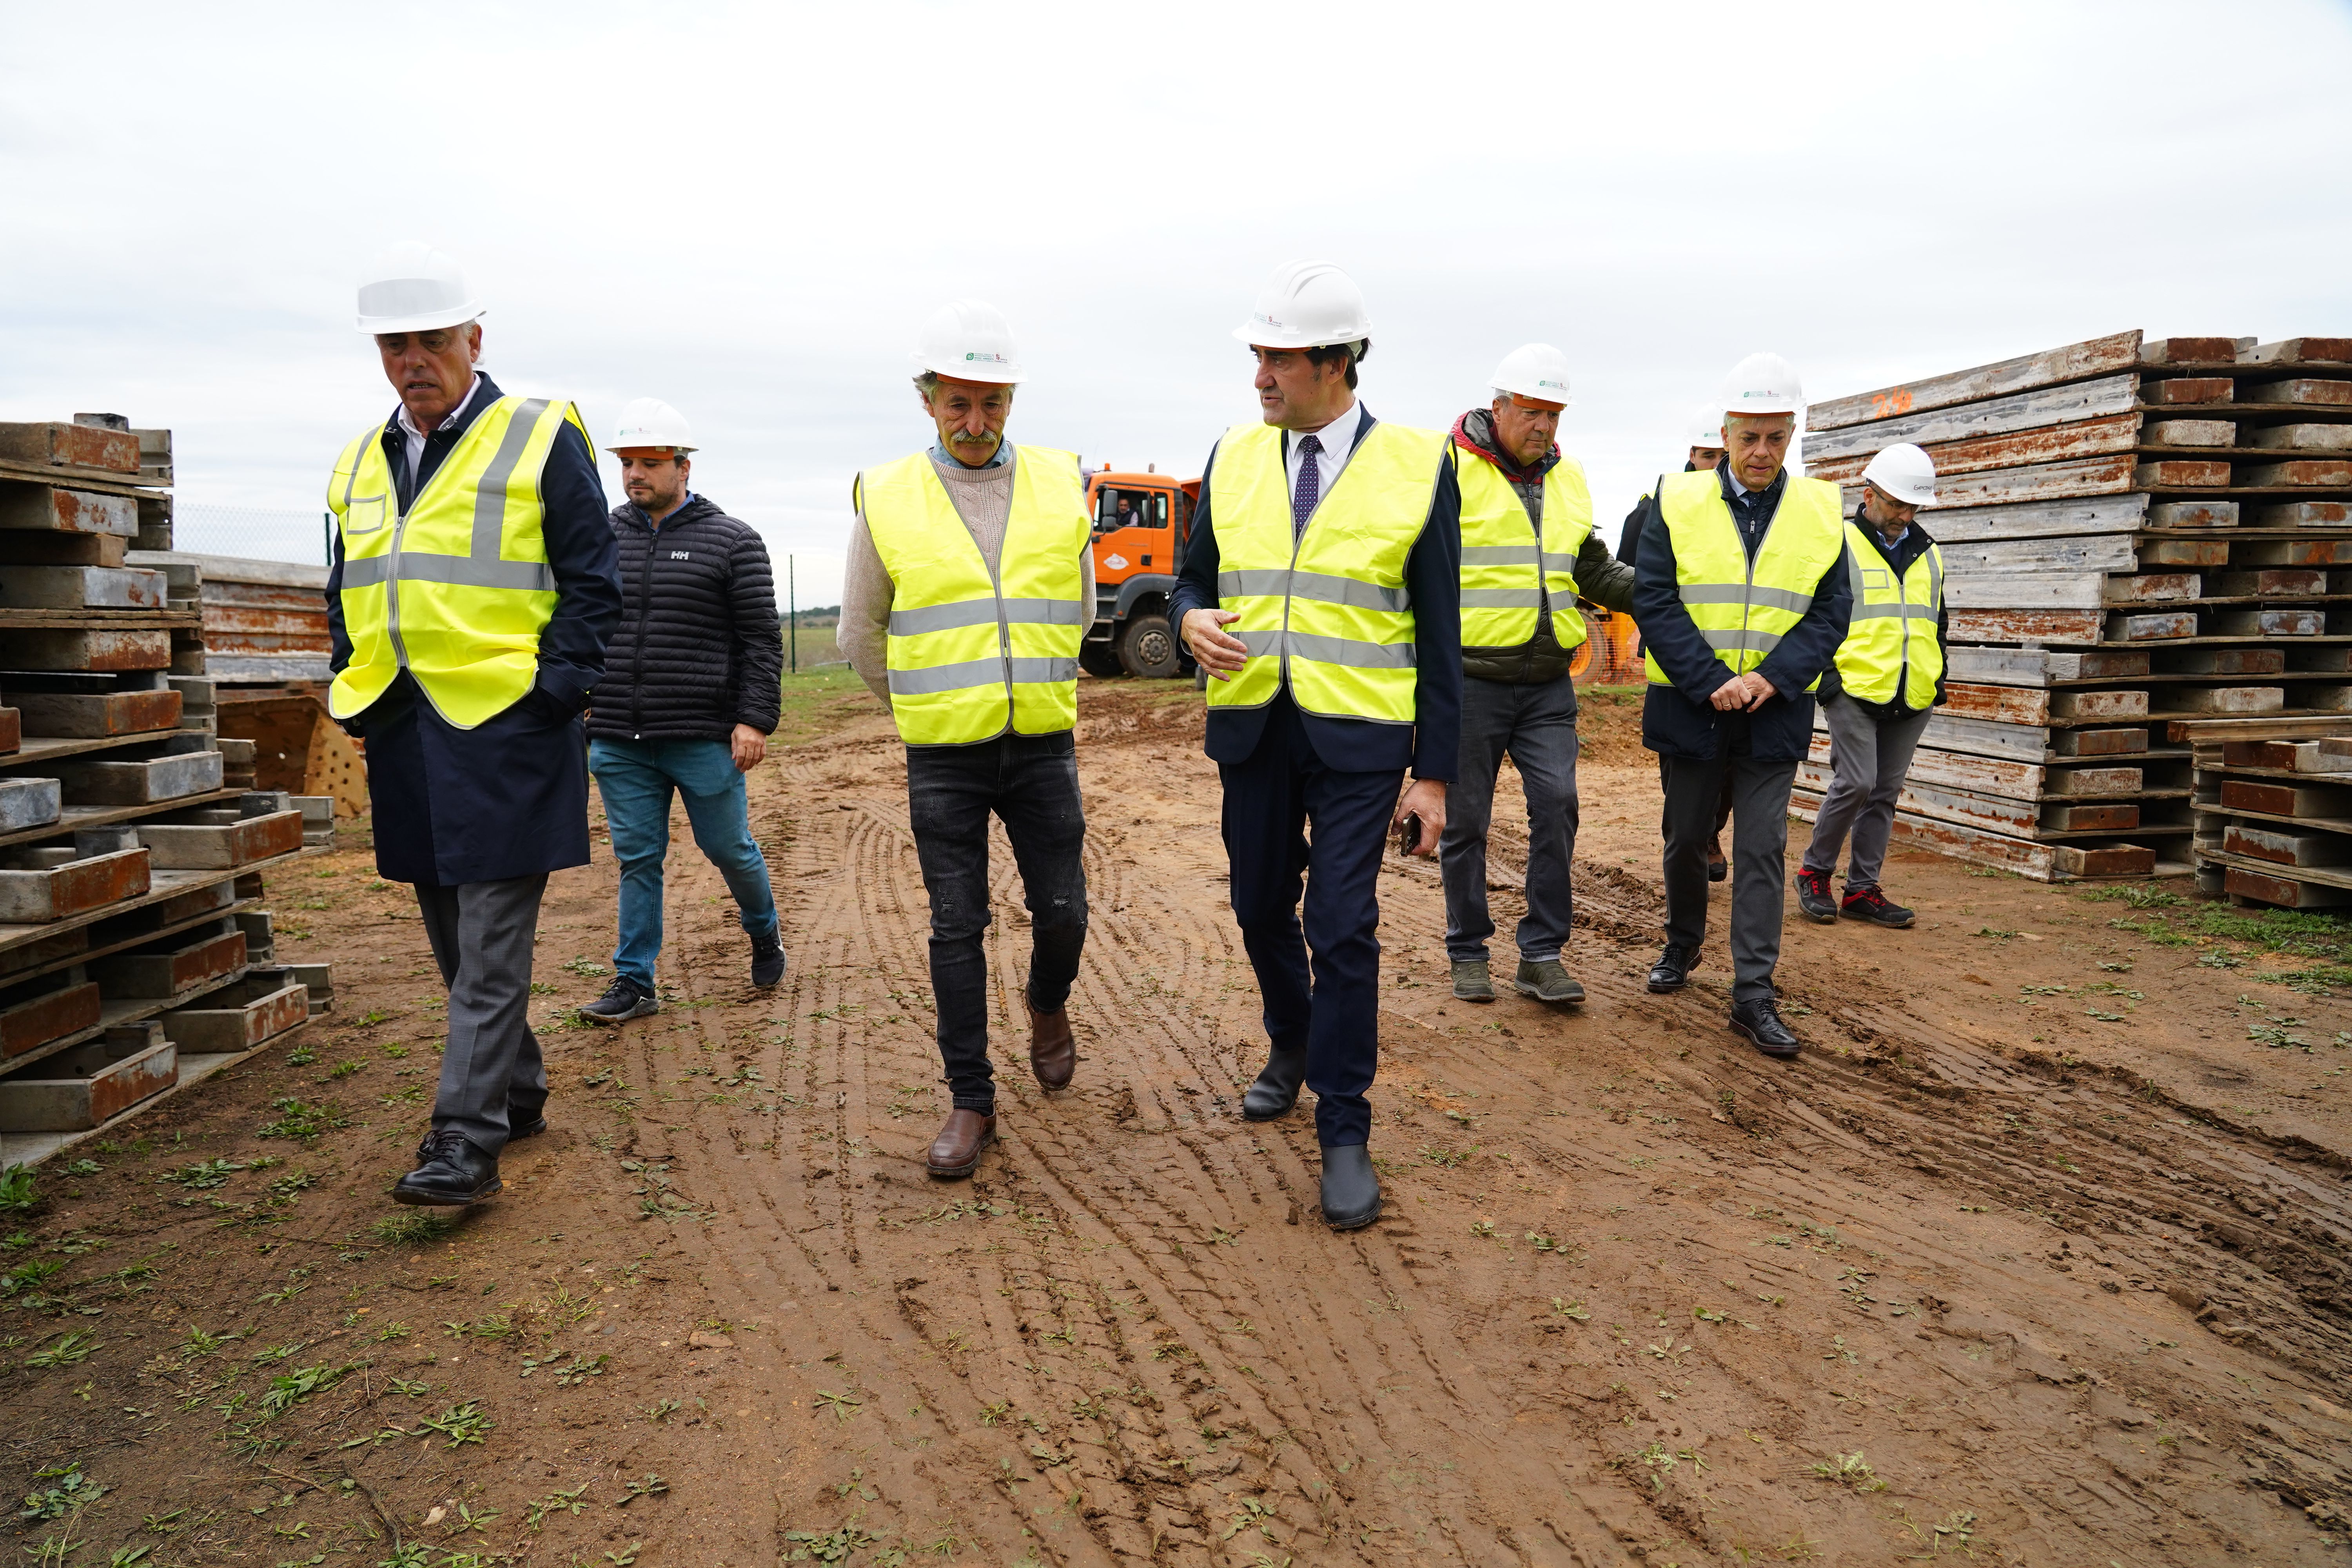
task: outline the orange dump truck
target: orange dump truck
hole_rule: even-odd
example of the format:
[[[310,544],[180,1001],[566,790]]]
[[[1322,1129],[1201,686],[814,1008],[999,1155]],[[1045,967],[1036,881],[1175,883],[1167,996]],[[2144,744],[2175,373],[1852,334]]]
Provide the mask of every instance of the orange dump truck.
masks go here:
[[[1105,469],[1087,475],[1087,499],[1093,521],[1093,546],[1097,587],[1097,616],[1080,648],[1080,666],[1091,675],[1171,678],[1181,675],[1178,642],[1167,613],[1201,485],[1200,479],[1181,480],[1149,470],[1140,473]]]
[[[1097,588],[1097,616],[1080,648],[1080,667],[1094,676],[1178,677],[1181,672],[1177,636],[1167,614],[1202,482],[1160,474],[1105,469],[1087,472],[1087,501],[1091,516]],[[1587,605],[1590,637],[1572,660],[1572,678],[1580,683],[1634,684],[1643,680],[1631,617]]]

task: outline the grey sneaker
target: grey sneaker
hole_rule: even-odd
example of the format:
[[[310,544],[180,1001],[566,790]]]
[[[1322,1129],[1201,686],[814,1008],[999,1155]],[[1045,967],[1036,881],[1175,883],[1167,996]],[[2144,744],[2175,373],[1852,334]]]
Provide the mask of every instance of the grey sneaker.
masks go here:
[[[1521,994],[1549,1003],[1580,1004],[1585,1000],[1585,989],[1570,975],[1558,958],[1537,962],[1520,961],[1516,971],[1514,986]]]
[[[655,996],[640,988],[626,976],[616,976],[605,994],[595,1002],[587,1005],[581,1009],[581,1016],[592,1023],[611,1026],[657,1013],[658,1005]]]
[[[1496,994],[1490,980],[1487,961],[1481,960],[1454,961],[1451,965],[1453,993],[1456,999],[1476,1003],[1488,1003],[1495,1000]]]

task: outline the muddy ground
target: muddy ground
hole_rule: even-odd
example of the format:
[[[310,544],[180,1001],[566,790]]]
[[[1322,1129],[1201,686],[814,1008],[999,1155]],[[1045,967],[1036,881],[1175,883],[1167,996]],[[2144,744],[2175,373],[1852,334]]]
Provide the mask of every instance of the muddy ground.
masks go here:
[[[505,1196],[452,1223],[394,1207],[383,1194],[425,1123],[440,992],[406,890],[375,881],[363,838],[273,889],[286,956],[337,964],[335,1014],[38,1175],[35,1207],[2,1217],[4,1483],[31,1497],[6,1545],[32,1561],[164,1564],[1372,1563],[2323,1563],[2344,1552],[2352,1418],[2344,927],[2248,918],[2152,889],[2061,889],[1900,855],[1887,882],[1922,918],[1912,932],[1790,925],[1781,979],[1806,1056],[1770,1064],[1727,1031],[1720,931],[1688,993],[1653,998],[1641,984],[1656,940],[1655,779],[1625,703],[1590,698],[1579,928],[1570,960],[1592,994],[1580,1010],[1450,998],[1434,876],[1401,867],[1382,879],[1385,1016],[1374,1137],[1391,1201],[1377,1227],[1334,1237],[1318,1220],[1311,1116],[1245,1125],[1237,1094],[1263,1057],[1254,986],[1223,899],[1213,776],[1189,689],[1088,682],[1081,721],[1094,922],[1073,1009],[1084,1052],[1075,1089],[1049,1100],[1026,1079],[1011,1026],[1025,946],[1008,855],[996,858],[1002,1143],[969,1184],[929,1181],[919,1158],[942,1112],[900,749],[862,693],[817,695],[753,787],[792,952],[786,984],[757,994],[719,879],[687,850],[672,860],[664,1012],[614,1035],[568,1021],[605,984],[614,877],[608,855],[551,884],[538,958],[553,1130],[509,1152]]]

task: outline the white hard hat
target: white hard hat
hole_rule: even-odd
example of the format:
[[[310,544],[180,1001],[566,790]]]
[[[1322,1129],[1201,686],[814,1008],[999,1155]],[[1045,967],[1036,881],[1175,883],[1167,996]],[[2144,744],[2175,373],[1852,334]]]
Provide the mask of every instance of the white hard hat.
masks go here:
[[[961,299],[943,305],[927,320],[913,356],[919,369],[961,380],[998,384],[1014,384],[1024,380],[1010,325],[996,307],[977,300]]]
[[[1722,427],[1724,417],[1723,412],[1711,409],[1702,409],[1693,416],[1688,447],[1718,450],[1726,447]]]
[[[1370,329],[1360,291],[1345,271],[1328,262],[1296,261],[1278,267],[1262,289],[1249,321],[1233,331],[1234,338],[1249,345],[1279,350],[1294,350],[1350,343],[1369,337]]]
[[[1930,456],[1916,444],[1902,443],[1885,447],[1873,457],[1862,474],[1864,480],[1877,487],[1898,502],[1922,506],[1933,503],[1936,493],[1936,470]]]
[[[667,447],[683,455],[697,448],[688,423],[674,407],[656,398],[641,397],[629,402],[621,412],[609,449],[615,450]]]
[[[1801,414],[1805,406],[1800,378],[1792,366],[1777,353],[1759,353],[1741,360],[1726,379],[1721,395],[1723,409],[1732,415]]]
[[[1551,345],[1538,342],[1523,345],[1506,356],[1489,380],[1494,390],[1531,399],[1564,405],[1572,402],[1566,355]]]
[[[357,329],[370,334],[418,331],[457,325],[476,321],[486,310],[469,290],[463,270],[453,258],[423,243],[409,240],[386,252],[360,283],[357,297]]]

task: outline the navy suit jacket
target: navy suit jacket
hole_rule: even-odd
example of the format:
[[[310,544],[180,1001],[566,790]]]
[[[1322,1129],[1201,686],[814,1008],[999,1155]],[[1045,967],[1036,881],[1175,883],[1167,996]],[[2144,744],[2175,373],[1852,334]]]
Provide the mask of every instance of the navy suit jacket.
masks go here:
[[[457,729],[430,706],[407,670],[345,727],[364,738],[379,872],[386,879],[442,886],[533,876],[588,862],[586,739],[579,718],[604,668],[604,651],[623,609],[614,531],[590,445],[567,421],[556,437],[541,478],[544,537],[559,599],[541,637],[536,683],[521,700],[471,730]],[[410,474],[396,421],[383,437],[404,512],[469,426],[501,393],[486,374],[454,428],[428,435],[417,474]],[[326,593],[334,668],[341,671],[353,655],[339,601],[343,552],[338,529]]]
[[[1457,776],[1462,696],[1462,666],[1459,619],[1460,584],[1459,489],[1451,461],[1443,462],[1423,529],[1408,557],[1404,575],[1415,619],[1415,724],[1409,726],[1301,713],[1308,740],[1324,765],[1338,771],[1386,771],[1410,767],[1412,776],[1450,783]],[[1210,479],[1216,457],[1212,448],[1169,613],[1181,632],[1184,616],[1193,609],[1219,607],[1219,553],[1213,525]],[[1286,682],[1272,704],[1252,708],[1209,707],[1205,752],[1219,763],[1242,763],[1253,754],[1273,707],[1292,701]],[[1357,446],[1377,422],[1360,400]]]
[[[1655,517],[1643,531],[1634,595],[1634,616],[1647,652],[1671,683],[1648,685],[1643,711],[1643,745],[1660,753],[1705,760],[1717,756],[1722,716],[1707,700],[1732,675],[1703,637],[1682,602],[1671,530]],[[1752,755],[1762,760],[1802,760],[1810,745],[1816,700],[1807,689],[1831,666],[1848,629],[1853,598],[1843,552],[1815,584],[1810,607],[1756,670],[1776,689],[1748,720]],[[1727,505],[1731,492],[1725,468],[1717,469]],[[1759,543],[1742,536],[1752,562]]]

